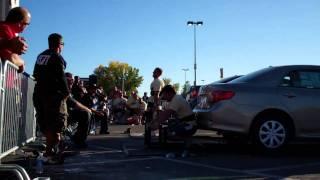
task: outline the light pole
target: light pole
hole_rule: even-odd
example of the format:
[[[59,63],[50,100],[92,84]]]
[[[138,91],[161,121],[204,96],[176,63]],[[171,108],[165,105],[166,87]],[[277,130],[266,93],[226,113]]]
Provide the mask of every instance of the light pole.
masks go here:
[[[187,68],[182,68],[182,70],[184,71],[184,75],[185,85],[186,83],[186,72],[190,70]]]
[[[187,24],[189,26],[193,26],[194,28],[194,86],[196,86],[196,71],[197,67],[196,58],[196,26],[202,26],[203,24],[203,22],[201,21],[188,21]]]
[[[123,69],[122,74],[122,91],[124,94],[124,83],[125,73],[125,69]]]

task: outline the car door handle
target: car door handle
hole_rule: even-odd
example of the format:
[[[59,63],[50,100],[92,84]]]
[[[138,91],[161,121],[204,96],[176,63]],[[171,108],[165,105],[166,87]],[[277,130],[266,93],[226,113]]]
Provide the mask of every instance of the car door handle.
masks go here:
[[[297,96],[296,95],[289,93],[285,94],[282,95],[289,98],[293,98]]]

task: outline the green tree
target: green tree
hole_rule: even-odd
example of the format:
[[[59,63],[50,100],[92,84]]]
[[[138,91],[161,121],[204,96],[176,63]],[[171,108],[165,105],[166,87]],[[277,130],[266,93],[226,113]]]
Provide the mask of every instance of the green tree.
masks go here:
[[[187,92],[190,88],[190,86],[191,86],[189,81],[186,81],[186,82],[183,86],[181,94],[185,97],[187,93]]]
[[[165,85],[167,85],[171,84],[171,81],[173,81],[169,78],[164,78],[162,79]]]
[[[169,78],[164,78],[162,79],[165,85],[169,85],[170,84],[175,88],[176,92],[179,92],[180,86],[180,84],[178,83],[171,83],[172,80]]]
[[[98,85],[104,86],[103,87],[105,91],[105,92],[109,93],[112,88],[116,86],[120,89],[122,89],[123,84],[124,85],[124,89],[127,94],[133,90],[136,90],[141,84],[143,80],[143,76],[139,76],[139,69],[131,67],[126,63],[124,63],[116,61],[111,61],[108,66],[99,65],[94,71],[94,74],[97,76],[98,80]]]
[[[173,86],[177,93],[178,93],[180,88],[180,84],[179,83],[175,83],[171,86]]]

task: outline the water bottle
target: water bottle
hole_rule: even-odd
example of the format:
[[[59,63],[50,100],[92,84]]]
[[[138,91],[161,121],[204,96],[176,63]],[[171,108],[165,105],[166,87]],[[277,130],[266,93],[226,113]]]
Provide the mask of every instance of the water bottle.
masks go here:
[[[182,158],[185,158],[189,156],[189,151],[188,150],[184,150],[181,155]]]
[[[44,167],[43,166],[43,153],[39,153],[39,154],[36,160],[36,173],[38,174],[42,174],[43,172]]]

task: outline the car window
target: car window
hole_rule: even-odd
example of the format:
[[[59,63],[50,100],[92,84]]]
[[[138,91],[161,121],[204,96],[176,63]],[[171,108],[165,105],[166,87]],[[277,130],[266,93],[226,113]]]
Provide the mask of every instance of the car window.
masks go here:
[[[293,71],[288,74],[289,75],[284,76],[282,81],[281,86],[285,86],[301,88],[320,88],[320,72],[316,71]]]

